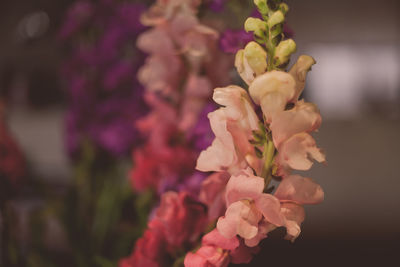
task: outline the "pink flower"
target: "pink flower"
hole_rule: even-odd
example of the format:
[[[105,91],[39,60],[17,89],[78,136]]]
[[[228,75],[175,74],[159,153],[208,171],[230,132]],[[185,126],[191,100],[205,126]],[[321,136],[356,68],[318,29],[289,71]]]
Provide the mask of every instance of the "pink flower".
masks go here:
[[[130,256],[119,261],[119,267],[156,267],[167,266],[166,261],[167,263],[166,243],[162,226],[159,222],[155,221],[149,222],[149,228],[144,232],[143,237],[136,242],[135,249],[131,256]]]
[[[171,176],[175,176],[184,177],[193,172],[194,165],[197,153],[182,145],[172,146],[166,146],[155,148],[148,144],[145,147],[135,150],[133,154],[133,158],[135,165],[130,175],[133,188],[138,191],[142,191],[150,188],[158,190],[162,179]]]
[[[281,176],[286,176],[290,174],[291,170],[309,170],[313,164],[313,159],[320,163],[325,161],[325,156],[319,148],[317,148],[316,143],[312,136],[304,132],[294,135],[280,145],[278,149],[278,153],[275,159],[275,163],[277,164],[278,168],[277,174]]]
[[[301,231],[300,226],[304,220],[305,216],[303,205],[306,204],[317,204],[322,202],[324,198],[324,193],[321,187],[309,178],[304,178],[298,175],[291,175],[284,178],[273,195],[281,201],[281,211],[285,218],[285,226],[287,230],[287,234],[286,239],[293,241],[297,238]]]
[[[119,267],[165,267],[170,266],[169,261],[170,256],[176,254],[177,250],[187,247],[191,247],[204,230],[207,221],[206,210],[204,206],[190,197],[187,193],[183,192],[179,193],[173,192],[167,192],[162,197],[160,206],[156,211],[155,217],[149,222],[148,227],[143,236],[137,242],[134,250],[131,256],[120,261]]]
[[[219,219],[217,224],[217,228],[220,233],[227,238],[231,238],[238,235],[244,238],[246,245],[252,247],[257,245],[261,239],[266,236],[265,230],[269,228],[269,223],[277,226],[281,226],[285,223],[284,218],[280,211],[280,203],[278,199],[272,195],[263,193],[264,185],[264,179],[253,175],[251,169],[246,169],[236,176],[232,176],[227,184],[226,193],[226,203],[228,207],[224,216]]]
[[[201,2],[200,0],[158,0],[141,18],[142,23],[147,26],[153,26],[161,24],[170,19],[175,13],[179,12],[183,12],[191,14],[194,14]]]
[[[183,131],[187,131],[193,127],[198,120],[198,116],[202,111],[212,91],[212,86],[210,82],[207,78],[192,74],[189,77],[185,87],[181,110],[181,116],[179,124],[179,128]]]
[[[318,109],[316,105],[311,103],[307,103],[302,100],[297,102],[294,108],[276,114],[275,119],[271,122],[270,127],[272,134],[275,147],[279,150],[279,146],[286,140],[297,133],[306,132],[308,133],[317,130],[321,124],[322,119]]]
[[[225,106],[208,114],[212,130],[216,137],[211,146],[201,153],[198,159],[196,168],[201,171],[222,171],[226,170],[232,174],[250,165],[257,170],[259,166],[252,166],[256,159],[254,148],[249,141],[252,137],[252,131],[258,129],[259,120],[253,109],[251,102],[245,90],[237,86],[229,86],[224,88],[215,88],[213,98],[216,103]]]
[[[202,240],[202,246],[194,253],[190,252],[186,255],[184,263],[185,267],[226,267],[230,262],[238,264],[241,263],[249,263],[256,252],[257,254],[259,247],[251,248],[246,247],[236,236],[228,239],[220,234],[217,229],[215,229],[204,236]]]
[[[164,233],[168,246],[168,250],[171,251],[182,248],[186,245],[190,245],[195,242],[203,231],[207,223],[207,214],[205,206],[191,198],[186,192],[177,193],[175,192],[167,192],[162,195],[160,207],[157,210],[155,219],[161,222],[165,231]]]
[[[214,173],[209,176],[203,181],[201,189],[199,196],[200,201],[208,206],[208,215],[210,221],[215,219],[219,217],[224,213],[226,209],[225,198],[225,188],[227,183],[229,179],[229,174],[225,172],[217,172],[219,173]]]

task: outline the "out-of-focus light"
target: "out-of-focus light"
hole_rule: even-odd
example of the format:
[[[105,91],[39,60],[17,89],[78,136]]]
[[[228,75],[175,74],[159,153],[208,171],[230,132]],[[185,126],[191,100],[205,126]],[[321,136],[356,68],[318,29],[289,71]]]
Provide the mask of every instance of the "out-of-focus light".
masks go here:
[[[400,94],[400,55],[397,47],[377,44],[375,45],[363,45],[359,44],[349,45],[337,44],[333,45],[329,44],[313,44],[306,51],[316,59],[317,63],[308,76],[307,91],[310,100],[316,102],[325,116],[340,118],[351,118],[361,115],[365,100],[371,99],[388,102],[398,101]]]
[[[22,18],[18,25],[17,30],[17,36],[19,40],[24,41],[40,37],[46,33],[49,27],[50,20],[48,15],[47,13],[42,11],[37,11],[39,12],[34,12],[29,14]]]

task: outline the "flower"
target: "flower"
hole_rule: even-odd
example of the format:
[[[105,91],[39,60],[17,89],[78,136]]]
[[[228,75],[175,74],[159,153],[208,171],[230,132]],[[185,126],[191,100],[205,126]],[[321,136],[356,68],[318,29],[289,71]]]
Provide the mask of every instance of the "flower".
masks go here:
[[[306,133],[302,132],[294,135],[284,142],[279,148],[279,152],[276,157],[275,162],[278,167],[277,174],[281,176],[285,176],[289,174],[293,170],[309,170],[313,164],[312,160],[315,160],[320,163],[325,161],[325,156],[320,149],[316,147],[316,143],[312,136]]]
[[[281,211],[285,218],[285,226],[287,230],[286,240],[287,238],[293,242],[300,234],[300,224],[304,221],[305,215],[303,204],[318,204],[322,202],[324,198],[324,193],[320,185],[316,183],[309,178],[305,178],[298,175],[291,175],[284,178],[273,195],[281,201]]]
[[[184,265],[187,267],[227,267],[230,261],[235,264],[246,263],[250,262],[254,254],[255,254],[259,251],[259,247],[250,248],[245,246],[236,236],[228,239],[219,233],[217,229],[215,229],[203,237],[201,247],[194,253],[190,252],[185,256]]]
[[[264,179],[253,175],[251,170],[247,169],[242,171],[239,175],[231,177],[227,185],[226,192],[226,199],[227,209],[225,215],[218,220],[217,225],[218,230],[225,238],[231,238],[238,235],[244,239],[246,245],[252,247],[256,246],[265,235],[264,230],[268,225],[267,223],[277,226],[283,226],[285,222],[284,218],[280,211],[280,203],[278,199],[272,195],[263,193],[264,185]]]
[[[143,5],[132,3],[109,1],[101,1],[95,5],[88,1],[77,1],[69,10],[60,32],[60,38],[67,43],[70,49],[69,57],[65,59],[61,73],[66,83],[68,100],[68,109],[66,119],[66,146],[70,155],[76,158],[80,153],[84,143],[91,143],[97,149],[115,157],[125,156],[139,140],[138,130],[134,126],[133,121],[146,112],[147,107],[143,103],[142,95],[143,89],[136,79],[132,75],[143,62],[143,55],[134,46],[133,42],[145,27],[139,23],[139,17],[144,9]]]
[[[300,99],[292,109],[281,112],[276,114],[275,119],[271,122],[270,127],[272,134],[275,147],[279,149],[280,145],[286,140],[295,134],[303,132],[309,133],[318,129],[321,124],[322,119],[318,109],[316,105],[312,103],[307,103]]]
[[[250,100],[245,90],[237,86],[230,86],[223,88],[215,88],[213,98],[216,103],[225,106],[208,114],[212,130],[216,136],[211,146],[201,153],[197,161],[196,169],[203,171],[222,171],[226,170],[232,174],[252,163],[252,160],[255,156],[253,147],[248,140],[251,139],[252,131],[258,129],[258,118],[254,111]]]
[[[221,216],[225,212],[226,208],[225,197],[225,188],[227,183],[229,179],[229,174],[225,172],[218,172],[212,174],[206,178],[203,182],[201,186],[201,190],[199,196],[200,201],[208,206],[208,215],[210,221],[216,219]]]
[[[187,246],[191,247],[198,238],[201,232],[203,232],[207,221],[206,211],[205,207],[201,203],[197,202],[185,192],[178,193],[174,192],[166,192],[162,197],[160,205],[157,209],[153,218],[148,224],[148,228],[145,232],[142,238],[138,240],[131,256],[120,261],[119,266],[124,267],[171,266],[168,260],[170,256],[175,254],[177,250]]]
[[[243,30],[239,30],[227,29],[222,33],[219,44],[222,51],[233,54],[244,47],[247,43],[253,40],[253,34],[251,33],[247,33],[247,32]]]
[[[160,206],[157,210],[155,218],[163,223],[165,237],[168,245],[168,250],[173,251],[174,249],[178,249],[182,247],[186,244],[193,244],[205,228],[207,221],[206,210],[205,206],[191,198],[186,192],[180,192],[179,194],[175,192],[167,192],[162,195]]]
[[[255,103],[260,105],[263,112],[266,118],[266,122],[270,123],[273,121],[273,117],[284,110],[287,104],[293,97],[295,93],[296,84],[295,81],[291,75],[285,72],[279,71],[272,71],[263,74],[255,78],[253,82],[249,85],[249,92],[251,97]]]

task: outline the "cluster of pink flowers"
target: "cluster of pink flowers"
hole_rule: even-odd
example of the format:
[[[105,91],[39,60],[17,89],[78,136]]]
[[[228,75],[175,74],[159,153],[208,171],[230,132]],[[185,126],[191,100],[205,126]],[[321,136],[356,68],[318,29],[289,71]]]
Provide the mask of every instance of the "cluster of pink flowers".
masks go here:
[[[145,12],[141,18],[141,22],[151,28],[138,37],[137,46],[148,55],[144,65],[138,70],[138,79],[145,88],[145,99],[151,110],[145,117],[138,120],[136,125],[146,140],[145,144],[133,152],[134,167],[131,173],[131,179],[134,189],[140,192],[147,189],[155,190],[160,193],[170,190],[180,190],[184,183],[193,180],[198,185],[205,176],[194,172],[195,163],[198,155],[203,147],[198,148],[196,144],[201,143],[196,138],[207,138],[207,136],[200,136],[193,134],[196,128],[209,126],[201,120],[201,115],[207,104],[212,93],[212,88],[228,83],[229,79],[227,74],[230,60],[218,50],[218,33],[211,28],[201,24],[196,14],[201,1],[191,0],[159,0]]]
[[[242,50],[237,53],[235,64],[240,75],[249,86],[249,94],[237,85],[214,89],[213,100],[223,106],[208,115],[215,137],[213,144],[200,154],[196,168],[202,171],[217,171],[203,182],[203,191],[212,196],[205,203],[209,205],[209,210],[215,210],[214,205],[218,201],[220,214],[216,228],[219,233],[219,241],[210,246],[208,234],[203,238],[202,247],[194,253],[189,253],[185,260],[185,266],[227,266],[228,262],[238,263],[236,252],[224,246],[224,242],[235,238],[244,243],[242,250],[256,249],[262,239],[266,238],[268,233],[278,227],[286,227],[288,240],[294,241],[300,235],[300,228],[305,216],[303,205],[320,203],[325,198],[321,187],[309,178],[305,178],[299,175],[291,174],[293,170],[309,170],[313,164],[312,160],[324,163],[325,157],[316,144],[310,133],[316,130],[321,124],[321,117],[315,105],[298,99],[304,87],[306,74],[314,62],[311,57],[301,56],[289,72],[275,70],[266,72],[266,65],[256,65],[251,57],[246,57],[247,51]],[[273,190],[267,186],[273,177],[281,182],[273,194],[267,193]],[[245,49],[260,51],[258,43],[250,42]],[[253,104],[261,106],[263,123],[259,118]],[[221,176],[230,176],[225,185],[221,182]],[[239,262],[248,262],[252,257],[239,258]],[[259,62],[267,61],[261,52]],[[219,183],[220,186],[206,186],[211,183]],[[210,216],[215,218],[215,213]]]
[[[195,200],[185,192],[175,193],[177,192],[168,192],[163,194],[160,205],[154,216],[149,223],[148,228],[145,232],[142,238],[137,241],[136,248],[131,256],[120,261],[120,267],[142,266],[150,267],[171,266],[176,256],[186,247],[192,248],[207,224],[206,207]]]

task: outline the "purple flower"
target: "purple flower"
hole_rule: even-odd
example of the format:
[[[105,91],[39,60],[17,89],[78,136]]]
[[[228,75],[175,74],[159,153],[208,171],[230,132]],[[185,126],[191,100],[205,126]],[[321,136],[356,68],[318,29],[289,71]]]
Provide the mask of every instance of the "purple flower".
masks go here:
[[[227,0],[211,0],[210,4],[209,5],[210,9],[215,12],[222,12],[225,6]]]
[[[215,137],[211,129],[211,128],[208,117],[207,116],[209,112],[213,111],[217,108],[216,107],[214,103],[210,103],[206,105],[206,106],[200,114],[197,123],[193,128],[188,134],[189,138],[194,144],[194,148],[199,151],[205,150],[208,146],[210,146]]]
[[[70,52],[63,65],[61,73],[66,83],[69,105],[66,118],[66,134],[65,139],[68,152],[72,155],[78,155],[84,141],[88,141],[114,156],[127,155],[138,139],[139,134],[134,125],[135,120],[145,114],[147,108],[142,97],[143,90],[136,78],[137,69],[143,64],[144,56],[135,46],[135,41],[137,37],[144,29],[139,20],[141,13],[144,9],[143,5],[116,1],[103,0],[94,5],[87,1],[80,1],[74,4],[68,12],[63,26],[60,32],[60,36],[65,39],[70,46]]]
[[[62,39],[68,38],[81,28],[84,24],[88,22],[94,11],[94,6],[88,1],[78,1],[70,7],[67,13],[65,21],[59,33],[59,37]]]
[[[253,40],[253,34],[251,33],[247,33],[246,31],[242,30],[237,30],[227,29],[222,35],[220,39],[220,46],[223,51],[227,53],[235,53],[239,50],[243,48],[249,42]]]

